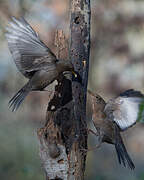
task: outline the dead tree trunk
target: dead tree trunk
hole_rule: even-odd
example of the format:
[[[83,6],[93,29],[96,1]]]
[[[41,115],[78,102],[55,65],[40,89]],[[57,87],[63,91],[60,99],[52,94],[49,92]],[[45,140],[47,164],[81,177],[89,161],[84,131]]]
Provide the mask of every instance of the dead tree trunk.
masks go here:
[[[71,0],[71,6],[70,10],[71,14],[71,21],[70,25],[71,35],[71,39],[69,53],[71,60],[74,65],[75,69],[79,74],[78,78],[74,78],[71,82],[71,78],[63,75],[58,79],[58,83],[55,87],[55,91],[53,97],[48,104],[46,119],[46,123],[44,127],[38,130],[38,135],[40,147],[40,156],[44,170],[45,170],[47,180],[83,180],[84,178],[85,163],[86,159],[86,153],[82,150],[87,148],[87,136],[86,113],[86,96],[88,76],[89,55],[90,45],[90,0]]]

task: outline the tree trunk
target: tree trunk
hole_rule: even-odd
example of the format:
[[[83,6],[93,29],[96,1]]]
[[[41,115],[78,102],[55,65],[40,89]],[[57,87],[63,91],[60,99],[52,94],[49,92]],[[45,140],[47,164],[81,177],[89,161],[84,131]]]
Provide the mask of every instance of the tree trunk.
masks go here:
[[[90,0],[71,0],[71,9],[70,7],[71,17],[70,29],[71,31],[71,39],[69,53],[71,60],[74,65],[75,69],[80,75],[72,81],[70,76],[62,76],[58,78],[58,83],[55,87],[55,91],[53,97],[48,104],[47,112],[46,117],[46,123],[44,127],[38,130],[38,136],[40,147],[40,156],[44,170],[45,170],[47,180],[84,180],[84,175],[86,156],[86,151],[83,150],[87,148],[87,136],[86,113],[86,98],[88,75],[89,56],[90,44]]]

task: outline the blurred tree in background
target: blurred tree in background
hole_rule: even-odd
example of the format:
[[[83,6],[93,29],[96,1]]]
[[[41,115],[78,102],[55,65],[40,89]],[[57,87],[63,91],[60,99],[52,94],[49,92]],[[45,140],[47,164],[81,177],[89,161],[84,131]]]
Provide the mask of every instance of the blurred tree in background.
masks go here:
[[[34,92],[29,95],[18,112],[13,113],[9,110],[7,105],[9,100],[19,88],[23,85],[26,80],[17,70],[10,54],[4,34],[8,21],[11,16],[24,16],[26,19],[40,35],[41,39],[56,53],[56,47],[54,46],[55,32],[58,29],[62,29],[65,33],[67,38],[69,38],[69,5],[67,0],[0,0],[0,143],[0,179],[7,180],[16,180],[20,179],[31,180],[40,180],[44,179],[43,173],[38,154],[38,146],[36,138],[36,129],[44,123],[46,108],[50,93],[46,92]],[[91,0],[92,8],[91,31],[91,54],[89,74],[89,88],[103,96],[107,99],[127,89],[132,88],[140,90],[144,93],[144,0]],[[109,145],[104,145],[99,149],[88,153],[86,175],[86,179],[95,180],[118,180],[123,178],[123,180],[144,180],[144,172],[143,168],[144,164],[144,125],[138,124],[123,134],[126,141],[127,148],[136,166],[136,168],[134,172],[119,166],[114,148]],[[97,143],[96,138],[90,135],[89,142],[89,146],[93,146]],[[90,121],[90,108],[88,105],[88,121]],[[62,55],[67,59],[67,54]]]

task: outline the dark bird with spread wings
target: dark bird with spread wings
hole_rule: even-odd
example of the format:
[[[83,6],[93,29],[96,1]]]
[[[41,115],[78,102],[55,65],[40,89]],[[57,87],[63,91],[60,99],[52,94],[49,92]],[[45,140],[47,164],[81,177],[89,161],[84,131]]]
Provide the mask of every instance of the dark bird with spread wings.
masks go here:
[[[98,94],[95,94],[90,91],[88,91],[91,97],[92,109],[93,112],[92,117],[93,122],[95,127],[97,131],[96,135],[98,136],[99,144],[96,146],[98,147],[104,142],[112,144],[114,144],[119,162],[121,164],[130,168],[130,169],[134,169],[135,167],[125,147],[119,131],[123,131],[135,124],[139,116],[140,105],[144,103],[144,96],[141,92],[130,89],[120,94],[118,97],[111,99],[106,103]],[[144,119],[144,112],[141,117]]]
[[[24,99],[28,94],[31,91],[42,90],[47,86],[57,79],[59,75],[65,71],[69,71],[73,72],[74,70],[73,66],[71,62],[67,60],[61,60],[57,59],[55,55],[53,53],[40,39],[38,35],[27,22],[24,18],[20,17],[22,18],[17,19],[13,17],[12,16],[12,20],[9,24],[11,25],[7,28],[6,38],[7,38],[9,48],[12,55],[15,63],[18,69],[25,77],[29,79],[29,81],[25,84],[23,88],[19,90],[9,102],[9,104],[12,109],[12,111],[16,111]]]

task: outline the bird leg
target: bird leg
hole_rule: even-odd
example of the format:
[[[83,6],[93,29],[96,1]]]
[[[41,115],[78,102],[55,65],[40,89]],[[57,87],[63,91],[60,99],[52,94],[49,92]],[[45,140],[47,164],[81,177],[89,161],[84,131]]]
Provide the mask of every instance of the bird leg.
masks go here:
[[[89,129],[87,129],[88,133],[91,133],[95,135],[95,136],[99,136],[99,134],[91,129],[87,128]]]
[[[85,149],[81,149],[81,150],[86,152],[95,150],[96,149],[100,147],[102,143],[102,138],[104,137],[90,129],[88,129],[90,132],[97,136],[99,136],[98,139],[98,144],[95,146],[91,148]]]
[[[100,148],[100,147],[102,143],[102,141],[98,141],[100,142],[95,146],[87,149],[81,149],[81,151],[86,151],[84,152],[92,151],[96,149]]]

